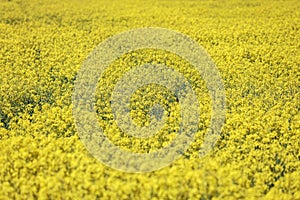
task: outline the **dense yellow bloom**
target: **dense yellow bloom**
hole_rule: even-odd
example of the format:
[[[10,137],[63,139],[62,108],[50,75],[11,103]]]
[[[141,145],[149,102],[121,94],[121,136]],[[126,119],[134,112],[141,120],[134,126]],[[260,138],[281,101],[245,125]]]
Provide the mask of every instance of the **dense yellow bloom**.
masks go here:
[[[233,0],[227,1],[139,1],[127,0],[123,1],[33,0],[29,1],[17,0],[0,0],[0,168],[0,199],[292,199],[300,199],[300,54],[299,50],[300,20],[300,4],[298,0],[284,1]],[[106,167],[89,154],[79,139],[72,114],[73,105],[71,99],[77,72],[91,51],[101,42],[110,36],[139,27],[162,27],[179,31],[189,36],[205,48],[215,62],[224,82],[227,106],[226,121],[223,127],[220,139],[210,154],[200,160],[198,156],[205,133],[210,124],[211,100],[205,83],[201,76],[191,64],[171,52],[152,49],[137,50],[124,55],[112,63],[104,73],[99,81],[96,93],[95,106],[99,124],[112,142],[125,150],[142,153],[151,152],[168,145],[177,135],[181,123],[180,106],[175,96],[164,87],[153,84],[141,88],[134,93],[130,100],[130,115],[137,126],[148,126],[152,121],[164,119],[165,123],[161,130],[149,139],[132,137],[118,127],[110,106],[111,94],[117,82],[123,75],[134,67],[147,63],[167,65],[179,72],[189,81],[199,100],[200,117],[196,136],[187,152],[182,152],[183,156],[168,167],[154,172],[141,174],[129,174]],[[158,104],[164,109],[163,115],[151,116],[152,108]]]

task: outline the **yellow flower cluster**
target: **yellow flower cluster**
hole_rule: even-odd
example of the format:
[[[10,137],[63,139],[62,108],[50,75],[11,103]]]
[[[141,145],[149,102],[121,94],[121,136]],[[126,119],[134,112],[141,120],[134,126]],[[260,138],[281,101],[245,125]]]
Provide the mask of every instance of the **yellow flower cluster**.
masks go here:
[[[288,199],[300,199],[300,46],[300,4],[298,0],[284,1],[259,0],[201,1],[136,1],[132,0],[116,1],[92,0],[88,1],[46,0],[42,1],[0,0],[0,165],[0,199]],[[165,119],[164,127],[151,138],[135,138],[120,129],[114,118],[110,103],[112,93],[118,81],[123,75],[134,67],[148,63],[166,65],[181,73],[190,83],[199,100],[200,114],[198,129],[195,138],[187,152],[182,152],[183,156],[167,167],[151,173],[132,174],[118,171],[105,166],[92,157],[80,141],[72,114],[73,105],[71,100],[77,73],[89,53],[101,42],[110,36],[139,27],[161,27],[179,31],[189,36],[205,48],[215,62],[224,82],[226,93],[226,119],[219,140],[211,153],[200,160],[198,156],[204,136],[210,124],[211,101],[205,82],[191,64],[171,52],[153,49],[137,50],[124,55],[113,62],[102,75],[99,81],[96,93],[95,106],[99,124],[109,139],[121,148],[132,152],[143,153],[153,152],[168,145],[176,136],[181,123],[180,106],[175,95],[162,86],[154,84],[150,84],[135,91],[130,100],[130,115],[137,126],[147,126],[151,121]],[[164,113],[156,119],[151,114],[154,105],[160,105]]]
[[[206,130],[204,127],[208,127],[210,114],[210,100],[206,86],[199,73],[189,63],[180,60],[180,57],[173,54],[167,53],[160,50],[155,50],[147,49],[133,52],[125,55],[113,63],[104,73],[100,79],[96,97],[96,110],[98,114],[99,122],[107,135],[115,144],[129,150],[136,152],[149,152],[167,145],[171,141],[175,138],[179,129],[180,119],[180,107],[178,104],[178,99],[163,86],[155,84],[150,84],[141,88],[134,93],[131,98],[130,111],[133,121],[140,127],[149,125],[151,120],[150,117],[151,112],[150,109],[157,104],[161,105],[166,112],[164,115],[168,116],[165,122],[165,126],[153,137],[145,139],[141,139],[127,136],[128,137],[121,137],[127,134],[123,132],[119,129],[113,114],[110,104],[110,98],[117,83],[122,76],[128,71],[134,67],[140,66],[147,63],[156,64],[163,64],[172,67],[184,75],[190,81],[194,89],[198,95],[198,99],[201,99],[199,106],[203,112],[202,116],[198,135],[202,134],[202,137],[197,137],[201,142]],[[155,120],[159,121],[162,120],[162,115],[161,118]],[[195,156],[199,156],[194,150]]]

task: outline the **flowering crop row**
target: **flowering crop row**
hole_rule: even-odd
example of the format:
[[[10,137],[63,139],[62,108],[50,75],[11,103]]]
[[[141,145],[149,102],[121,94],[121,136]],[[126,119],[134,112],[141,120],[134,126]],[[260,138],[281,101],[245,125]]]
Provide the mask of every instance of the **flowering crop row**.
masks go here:
[[[139,1],[127,0],[123,1],[35,0],[30,1],[16,0],[0,0],[0,168],[0,199],[292,199],[300,199],[300,12],[300,4],[298,0],[280,1],[237,0],[223,1]],[[141,88],[133,94],[130,103],[130,116],[138,126],[148,125],[151,120],[165,119],[165,125],[156,135],[149,139],[134,138],[120,130],[114,119],[110,105],[111,94],[119,78],[134,66],[146,63],[169,65],[182,74],[189,81],[197,95],[201,112],[197,133],[189,149],[182,153],[182,157],[167,167],[151,173],[130,174],[114,170],[105,166],[92,157],[80,141],[72,114],[72,94],[77,73],[83,62],[95,47],[109,36],[139,27],[162,27],[179,31],[189,36],[205,48],[215,62],[223,80],[226,93],[226,120],[219,140],[211,153],[202,159],[197,158],[206,131],[210,124],[211,102],[205,83],[193,66],[176,55],[162,50],[147,49],[139,50],[123,55],[109,66],[99,81],[96,94],[96,110],[99,124],[112,142],[125,150],[142,153],[152,152],[169,144],[176,136],[181,121],[179,100],[164,87],[153,84]],[[150,118],[151,108],[158,103],[165,110],[164,114],[156,119]]]

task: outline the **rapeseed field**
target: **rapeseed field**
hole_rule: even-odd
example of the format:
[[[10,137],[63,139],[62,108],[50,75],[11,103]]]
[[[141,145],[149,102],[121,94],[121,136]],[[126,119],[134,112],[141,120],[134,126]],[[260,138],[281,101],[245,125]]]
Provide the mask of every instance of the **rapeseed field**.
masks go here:
[[[108,1],[100,0],[81,1],[77,0],[0,0],[0,195],[0,199],[199,199],[300,199],[300,2],[296,0],[251,0],[247,1],[237,0],[222,1],[212,0],[151,1],[117,0]],[[98,83],[95,98],[95,111],[99,125],[110,140],[125,151],[147,154],[167,146],[176,137],[181,125],[180,106],[177,98],[162,85],[152,84],[142,87],[133,93],[130,102],[130,116],[135,124],[141,127],[149,125],[150,121],[164,119],[164,126],[150,139],[132,137],[119,129],[110,106],[112,93],[119,79],[135,66],[147,63],[170,66],[188,80],[199,101],[200,115],[196,136],[187,150],[181,153],[181,157],[164,168],[146,173],[129,173],[111,168],[100,162],[91,154],[82,142],[74,117],[74,103],[72,99],[78,74],[83,64],[97,45],[116,34],[144,27],[158,27],[176,31],[188,36],[204,48],[214,62],[222,79],[226,96],[226,117],[219,137],[212,150],[206,156],[199,158],[199,152],[207,131],[211,124],[211,98],[205,81],[191,64],[174,53],[156,49],[140,49],[121,56],[108,66]],[[165,110],[161,117],[153,119],[151,107]]]

